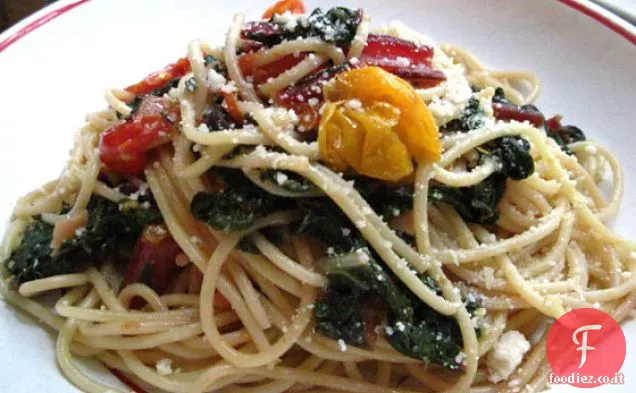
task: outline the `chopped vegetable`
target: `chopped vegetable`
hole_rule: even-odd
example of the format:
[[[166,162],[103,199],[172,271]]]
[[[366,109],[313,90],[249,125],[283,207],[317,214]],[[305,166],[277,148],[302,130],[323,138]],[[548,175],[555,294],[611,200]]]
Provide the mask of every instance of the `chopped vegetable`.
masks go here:
[[[111,172],[134,175],[142,173],[147,163],[147,151],[169,142],[176,131],[163,115],[148,115],[138,117],[112,127],[103,133],[100,142],[100,160]]]
[[[221,190],[217,193],[213,194],[202,192],[196,194],[191,203],[191,210],[196,218],[206,223],[216,230],[233,231],[245,229],[252,225],[257,219],[261,218],[274,211],[280,198],[266,193],[249,181],[242,172],[238,170],[215,168],[214,172],[223,185]]]
[[[88,220],[86,226],[77,231],[74,237],[63,242],[57,250],[55,256],[51,256],[51,243],[53,235],[53,226],[36,217],[27,227],[20,244],[5,262],[7,269],[17,284],[36,279],[74,272],[86,263],[97,263],[112,255],[121,255],[130,251],[135,241],[145,226],[162,219],[158,209],[152,205],[147,209],[139,208],[136,202],[129,201],[119,204],[94,195],[87,206]]]
[[[218,101],[215,105],[211,105],[202,115],[202,122],[207,126],[209,131],[213,131],[224,130],[232,128],[232,121],[228,112],[224,110],[221,104]]]
[[[247,22],[241,32],[241,38],[245,40],[249,40],[252,42],[256,42],[262,45],[273,46],[280,43],[285,39],[294,38],[296,33],[294,30],[290,31],[284,29],[282,25],[277,24],[270,21],[261,21],[257,22]],[[244,51],[248,53],[253,51]]]
[[[561,116],[557,115],[547,120],[545,125],[545,129],[548,136],[556,141],[556,143],[560,146],[562,150],[570,154],[571,153],[568,147],[569,144],[586,140],[586,136],[582,130],[575,126],[570,125],[564,126],[561,123]]]
[[[177,121],[180,116],[178,112],[178,106],[174,105],[169,100],[151,95],[146,95],[140,101],[133,117],[108,129],[102,134],[100,142],[100,159],[110,171],[121,174],[137,175],[143,172],[148,160],[147,152],[170,141],[172,137],[176,132],[171,122]]]
[[[190,69],[190,64],[187,58],[181,58],[176,63],[166,66],[163,70],[150,74],[142,81],[136,84],[127,87],[125,90],[136,95],[147,94],[164,86],[175,79],[184,76]]]
[[[277,185],[288,191],[298,193],[304,193],[317,190],[317,187],[307,179],[293,172],[270,169],[265,169],[260,172],[260,178],[264,181],[268,181]]]
[[[149,226],[142,232],[137,241],[132,257],[127,266],[123,275],[123,285],[138,282],[144,283],[160,294],[164,292],[174,275],[179,269],[175,262],[177,256],[181,251],[180,247],[174,240],[167,230],[164,225],[156,224]]]
[[[224,93],[224,103],[228,113],[232,118],[237,125],[243,125],[245,121],[245,116],[241,111],[238,106],[238,99],[236,93]]]
[[[358,249],[366,247],[366,242],[357,232],[349,220],[333,202],[327,198],[312,198],[308,199],[299,200],[298,204],[305,214],[296,232],[310,234],[320,239],[332,249],[333,253],[338,254],[348,253]]]
[[[438,138],[438,130],[427,107],[409,83],[377,67],[365,67],[339,73],[332,83],[326,85],[323,90],[325,97],[332,104],[326,106],[320,123],[319,140],[321,158],[338,170],[343,170],[348,165],[365,175],[391,181],[397,181],[413,172],[412,157],[419,162],[433,162],[439,160],[441,153],[441,145]]]
[[[314,129],[318,124],[320,117],[318,112],[324,100],[323,87],[326,83],[334,78],[338,73],[355,68],[351,63],[345,62],[343,64],[332,66],[312,74],[295,84],[284,89],[275,95],[273,99],[276,105],[282,106],[289,109],[293,109],[300,119],[300,124],[307,130]]]
[[[276,14],[282,14],[286,12],[289,12],[293,14],[302,14],[306,11],[302,0],[280,0],[266,10],[262,16],[263,19],[267,19],[272,17]]]
[[[350,166],[358,173],[374,178],[391,181],[398,181],[413,172],[413,164],[407,147],[400,139],[394,130],[399,121],[400,113],[399,109],[389,104],[377,102],[367,106],[355,109],[350,107],[346,101],[342,101],[335,103],[327,103],[323,110],[318,140],[322,160],[336,171],[346,171]]]
[[[361,10],[352,10],[345,7],[334,7],[325,12],[320,8],[316,8],[309,16],[307,20],[309,27],[309,36],[317,36],[330,43],[343,44],[347,44],[351,42],[355,36],[358,26],[362,19],[362,14]]]
[[[521,122],[528,121],[536,127],[539,127],[543,125],[545,121],[545,117],[535,106],[530,104],[521,106],[518,106],[513,104],[505,98],[503,89],[497,88],[493,97],[493,107],[494,115],[497,120],[513,120]]]
[[[454,119],[444,125],[443,131],[456,131],[467,132],[484,126],[485,122],[485,116],[480,104],[479,99],[473,96],[469,99],[468,104],[458,119]]]
[[[315,236],[327,246],[327,257],[317,263],[317,268],[328,276],[328,286],[324,288],[315,306],[315,328],[317,332],[335,340],[342,340],[347,344],[366,348],[372,343],[382,324],[386,323],[384,330],[386,338],[395,349],[408,356],[437,364],[453,370],[462,368],[456,359],[463,344],[459,328],[455,319],[441,315],[429,307],[414,295],[379,264],[375,255],[370,249],[365,239],[344,214],[327,198],[302,200],[299,205],[305,212],[305,216],[297,231]],[[433,290],[440,292],[433,277],[421,275],[420,279]],[[474,312],[476,305],[472,302],[467,302],[467,307]]]
[[[362,64],[379,67],[406,80],[416,87],[421,88],[433,87],[446,79],[444,72],[431,69],[431,63],[433,56],[433,48],[428,46],[418,45],[412,42],[402,39],[386,35],[369,34],[367,41],[367,45],[364,50],[360,59]]]
[[[256,86],[266,82],[268,79],[273,78],[292,68],[303,60],[306,56],[304,53],[298,56],[290,55],[284,56],[270,63],[257,67],[259,68],[254,67],[253,63],[256,53],[246,53],[238,57],[238,63],[244,76],[249,77]]]
[[[492,175],[475,186],[465,187],[451,187],[443,185],[437,185],[430,187],[428,194],[429,199],[433,202],[442,202],[450,205],[468,222],[487,224],[494,223],[499,217],[497,209],[498,204],[505,191],[505,177],[496,175]]]
[[[531,146],[525,139],[518,137],[502,137],[492,142],[490,148],[486,146],[481,148],[481,162],[487,159],[496,160],[497,171],[476,186],[454,188],[442,185],[434,185],[429,188],[428,197],[435,202],[443,202],[453,206],[463,219],[469,222],[488,224],[494,223],[499,218],[497,206],[505,191],[507,179],[522,180],[534,173],[534,162],[529,152]]]
[[[359,177],[354,178],[354,186],[373,209],[377,213],[386,220],[400,215],[413,209],[413,191],[412,187],[402,185],[396,186],[389,185],[384,182],[369,178]]]
[[[273,15],[268,21],[253,22],[247,23],[241,32],[241,38],[258,42],[267,46],[275,45],[284,41],[299,38],[318,37],[327,42],[342,45],[348,45],[353,39],[362,18],[361,10],[354,10],[343,7],[334,7],[325,12],[319,7],[306,17],[300,17],[295,21]]]

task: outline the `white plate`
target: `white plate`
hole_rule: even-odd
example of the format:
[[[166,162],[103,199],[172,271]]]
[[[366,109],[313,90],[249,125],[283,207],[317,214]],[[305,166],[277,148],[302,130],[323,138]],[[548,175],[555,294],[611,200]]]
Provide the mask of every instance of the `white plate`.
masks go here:
[[[232,14],[238,11],[246,12],[248,18],[257,18],[270,2],[262,0],[211,1],[207,0],[91,0],[82,4],[36,29],[0,52],[0,137],[0,163],[2,182],[0,189],[0,219],[6,220],[17,197],[58,175],[71,145],[71,136],[82,124],[85,113],[104,108],[103,93],[106,87],[125,86],[185,54],[187,42],[193,38],[205,38],[221,44]],[[626,172],[627,186],[622,212],[615,226],[619,232],[636,239],[636,227],[629,225],[630,213],[636,209],[636,164],[633,153],[636,149],[636,134],[633,106],[636,100],[636,29],[597,6],[572,0],[505,1],[501,0],[462,1],[434,0],[377,0],[363,6],[376,24],[397,18],[440,41],[462,44],[493,67],[534,70],[545,83],[539,107],[548,114],[561,112],[568,122],[580,126],[590,137],[606,145],[619,156]],[[44,392],[75,391],[57,369],[54,357],[54,339],[31,320],[0,301],[0,385],[3,391]],[[636,392],[636,375],[628,373],[636,368],[636,322],[625,325],[628,349],[624,368],[626,385],[596,388],[598,392]],[[23,21],[0,36],[0,43],[26,26],[75,0],[58,2]],[[351,7],[364,5],[361,1],[306,0],[307,7],[344,4]],[[575,391],[558,386],[554,392]]]

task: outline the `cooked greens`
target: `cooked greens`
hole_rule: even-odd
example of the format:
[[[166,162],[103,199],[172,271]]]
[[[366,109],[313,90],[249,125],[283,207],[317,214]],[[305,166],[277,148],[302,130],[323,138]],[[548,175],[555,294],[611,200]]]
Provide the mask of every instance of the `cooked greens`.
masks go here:
[[[293,172],[270,169],[265,169],[260,172],[260,176],[261,180],[271,182],[278,185],[288,191],[298,193],[304,193],[317,190],[317,187],[307,179]]]
[[[85,227],[72,238],[62,243],[55,256],[51,256],[51,243],[54,227],[43,221],[40,217],[36,217],[28,224],[20,244],[5,262],[5,266],[17,284],[27,281],[75,271],[88,262],[97,263],[111,256],[129,253],[142,230],[146,225],[161,220],[161,215],[156,207],[152,205],[143,208],[135,201],[129,200],[118,204],[99,196],[93,195],[87,207],[88,221]]]
[[[216,193],[199,192],[194,197],[191,203],[191,210],[196,218],[206,223],[216,230],[233,231],[246,229],[252,225],[257,219],[261,218],[274,211],[280,198],[264,192],[245,177],[242,171],[233,169],[215,168],[213,173],[222,184],[222,189]]]
[[[458,131],[467,132],[482,127],[485,123],[485,116],[483,111],[481,108],[479,99],[473,96],[469,99],[468,104],[459,118],[452,120],[445,125],[444,126],[443,131]]]
[[[494,164],[496,169],[494,173],[477,185],[466,187],[452,187],[444,185],[432,185],[429,189],[428,196],[431,201],[446,203],[454,207],[464,220],[475,223],[490,224],[494,223],[498,218],[497,206],[505,191],[507,179],[522,180],[534,173],[534,161],[530,153],[530,143],[519,136],[506,136],[494,140],[478,148],[480,165],[488,160]],[[454,131],[469,132],[475,128],[482,126],[484,117],[483,112],[479,105],[479,100],[472,97],[467,107],[461,117],[452,121],[446,126],[445,131]],[[496,94],[498,101],[504,102],[503,91],[498,90]]]
[[[387,323],[383,330],[388,340],[396,349],[405,355],[440,365],[452,370],[462,367],[456,360],[463,344],[457,321],[452,318],[441,315],[429,307],[413,294],[379,263],[377,257],[364,238],[345,216],[326,199],[316,199],[305,205],[306,212],[305,217],[298,230],[315,236],[329,246],[326,258],[319,262],[318,268],[328,276],[328,285],[315,305],[316,331],[335,340],[342,340],[347,344],[362,347],[368,346],[385,319]],[[420,279],[434,290],[438,290],[435,280],[431,276],[421,275]],[[471,304],[471,309],[477,308]]]
[[[242,32],[242,38],[259,42],[265,45],[272,46],[287,40],[291,40],[299,38],[318,37],[329,43],[342,44],[348,44],[353,40],[358,26],[361,22],[362,14],[360,10],[354,10],[343,7],[334,7],[325,12],[321,8],[317,8],[307,17],[300,17],[295,21],[275,14],[269,21],[248,23]]]

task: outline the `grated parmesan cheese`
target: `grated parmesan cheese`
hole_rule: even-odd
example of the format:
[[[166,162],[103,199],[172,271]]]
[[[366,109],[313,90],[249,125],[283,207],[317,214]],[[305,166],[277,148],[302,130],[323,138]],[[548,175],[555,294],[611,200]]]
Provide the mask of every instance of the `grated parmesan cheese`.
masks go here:
[[[172,364],[173,363],[172,359],[165,358],[167,359],[162,359],[156,362],[156,369],[159,375],[165,376],[170,375],[173,373]]]
[[[495,383],[508,379],[521,362],[525,354],[529,351],[531,346],[523,334],[515,330],[511,330],[501,335],[497,342],[488,354],[487,359],[487,366],[489,373],[488,379],[492,382]]]

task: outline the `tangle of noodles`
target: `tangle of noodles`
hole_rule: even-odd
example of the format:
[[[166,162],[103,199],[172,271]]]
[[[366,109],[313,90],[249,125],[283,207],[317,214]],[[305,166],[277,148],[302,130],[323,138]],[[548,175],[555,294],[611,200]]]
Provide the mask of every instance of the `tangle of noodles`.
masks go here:
[[[496,121],[488,111],[485,125],[469,132],[443,134],[441,161],[419,165],[411,179],[415,198],[409,212],[387,224],[351,183],[320,162],[318,145],[292,129],[296,123],[294,115],[281,108],[271,109],[268,99],[321,67],[360,58],[370,31],[368,15],[364,15],[347,52],[316,37],[283,42],[258,52],[253,61],[260,67],[300,52],[309,54],[294,66],[256,88],[241,69],[238,58],[244,17],[238,14],[231,24],[223,51],[196,40],[187,49],[190,71],[164,96],[180,108],[181,119],[171,143],[158,148],[143,174],[169,233],[181,249],[174,262],[181,268],[167,291],[155,291],[149,283],[136,282],[119,289],[109,265],[28,281],[15,288],[6,276],[0,288],[5,299],[57,333],[56,357],[62,371],[75,386],[88,392],[118,391],[86,376],[75,364],[80,357],[94,357],[144,388],[177,393],[214,391],[279,393],[297,391],[390,393],[419,391],[474,392],[513,391],[515,386],[527,386],[525,392],[541,391],[546,385],[545,326],[574,307],[598,307],[621,322],[636,305],[636,244],[617,235],[605,225],[617,214],[623,191],[623,173],[616,156],[595,142],[583,141],[570,145],[568,155],[544,131],[527,123]],[[267,228],[293,225],[300,218],[298,210],[284,210],[262,217],[246,229],[232,232],[216,231],[194,218],[189,206],[196,193],[215,191],[209,173],[212,168],[239,168],[263,193],[286,198],[330,198],[354,224],[385,266],[415,297],[436,312],[455,319],[462,337],[462,368],[451,373],[398,352],[383,336],[368,348],[360,348],[323,337],[313,329],[313,307],[328,279],[315,268],[322,256],[312,239],[292,233],[282,245],[264,235]],[[118,203],[130,197],[101,175],[100,136],[133,112],[134,93],[113,88],[105,95],[110,109],[88,115],[86,126],[75,136],[75,146],[63,175],[19,200],[0,252],[0,260],[7,260],[19,245],[26,227],[35,216],[52,225],[83,215],[93,194]],[[375,31],[434,46],[433,68],[444,72],[447,80],[436,86],[417,90],[440,127],[461,115],[472,95],[489,108],[496,87],[515,105],[531,104],[539,95],[540,81],[530,72],[489,70],[464,48],[437,44],[397,23]],[[510,181],[498,206],[499,220],[492,226],[466,222],[454,208],[427,200],[430,186],[467,187],[481,183],[498,169],[491,160],[469,169],[468,161],[478,147],[503,136],[520,136],[530,142],[536,172],[525,180]],[[228,86],[238,93],[237,109],[251,118],[251,124],[212,132],[198,122],[219,90],[205,56],[212,54],[227,72]],[[492,382],[486,360],[501,336],[512,329],[531,339],[532,347],[508,379]],[[263,178],[261,172],[274,169],[292,172],[312,182],[317,188],[296,193]],[[472,312],[461,300],[468,294],[480,298],[481,337],[476,336]],[[62,294],[51,310],[32,297],[56,289]],[[610,167],[612,188],[608,198],[599,187]],[[439,291],[432,290],[418,278],[426,272],[439,283]],[[414,235],[416,246],[411,246],[393,231],[400,228]],[[257,252],[245,252],[240,245],[249,240]],[[230,306],[221,308],[214,302],[219,293]],[[252,147],[235,154],[237,146]],[[197,83],[197,90],[188,89],[188,83]],[[471,85],[482,90],[473,94]]]

